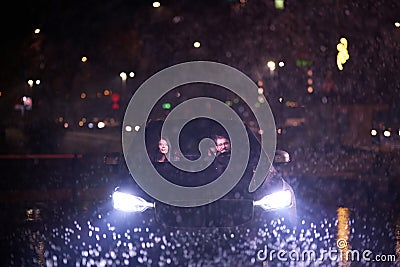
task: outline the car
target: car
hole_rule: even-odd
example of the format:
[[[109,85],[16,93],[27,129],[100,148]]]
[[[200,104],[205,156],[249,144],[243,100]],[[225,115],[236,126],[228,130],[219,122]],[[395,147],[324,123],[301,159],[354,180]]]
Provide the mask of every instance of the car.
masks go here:
[[[207,229],[233,227],[244,225],[264,223],[272,219],[283,219],[288,225],[295,227],[297,220],[297,211],[295,194],[291,186],[277,170],[273,165],[290,163],[290,156],[285,150],[276,150],[274,162],[269,169],[264,169],[265,179],[253,193],[248,190],[262,152],[260,140],[246,124],[245,127],[250,149],[247,165],[240,179],[229,192],[215,200],[205,200],[203,204],[192,205],[189,200],[185,205],[180,195],[169,196],[171,201],[164,201],[153,197],[137,183],[137,175],[146,175],[145,180],[149,181],[148,186],[153,186],[151,181],[157,181],[147,173],[130,169],[130,176],[121,185],[117,185],[112,195],[113,208],[120,213],[145,213],[149,216],[154,216],[156,223],[165,227],[186,228],[200,228]],[[200,171],[183,170],[174,165],[184,158],[193,161],[199,160],[202,156],[198,145],[205,139],[211,139],[217,134],[229,135],[220,123],[208,118],[197,118],[190,121],[179,131],[182,122],[172,122],[173,131],[179,135],[179,149],[171,147],[169,161],[165,162],[152,162],[152,166],[165,180],[179,187],[191,188],[204,186],[216,181],[229,165],[219,163],[218,157],[212,158],[215,151],[215,144],[211,144],[205,158],[211,157],[209,165]],[[146,126],[141,128],[144,132],[147,155],[125,155],[125,161],[134,160],[138,169],[152,160],[157,147],[158,142],[162,135],[164,120],[154,120],[148,122]],[[121,164],[122,156],[109,155],[106,159],[107,164]],[[163,193],[168,194],[167,189]]]

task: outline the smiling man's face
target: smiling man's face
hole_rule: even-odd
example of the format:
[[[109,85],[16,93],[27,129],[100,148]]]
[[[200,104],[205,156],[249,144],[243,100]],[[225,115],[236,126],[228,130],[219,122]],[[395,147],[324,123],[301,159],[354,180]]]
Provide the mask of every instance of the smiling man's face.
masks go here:
[[[218,137],[217,137],[215,142],[216,144],[216,148],[219,153],[226,153],[231,151],[231,146],[230,142],[227,138],[220,136]]]

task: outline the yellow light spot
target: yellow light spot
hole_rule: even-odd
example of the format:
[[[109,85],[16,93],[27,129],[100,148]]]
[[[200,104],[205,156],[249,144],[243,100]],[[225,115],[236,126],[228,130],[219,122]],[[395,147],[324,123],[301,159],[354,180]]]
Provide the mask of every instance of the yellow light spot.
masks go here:
[[[41,30],[38,28],[37,27],[34,31],[35,34],[39,34]]]
[[[346,38],[342,38],[341,37],[340,42],[337,46],[338,53],[337,56],[337,65],[339,70],[343,70],[343,65],[349,58],[349,54],[347,49],[348,45],[347,39]]]
[[[201,46],[200,42],[196,41],[195,41],[193,45],[195,48],[199,48]]]
[[[311,94],[312,92],[313,94],[313,87],[310,86],[307,88],[307,92]]]
[[[82,98],[80,99],[85,99],[87,95],[85,94],[87,93],[82,92],[80,96]]]
[[[78,125],[81,127],[85,124],[84,123],[83,121],[79,121]]]
[[[259,89],[258,87],[258,94],[263,94],[264,90],[261,86]]]
[[[348,266],[347,263],[348,259],[348,255],[347,251],[351,248],[348,242],[350,232],[349,219],[349,209],[347,208],[342,207],[337,209],[337,221],[338,219],[337,228],[338,232],[337,233],[337,246],[343,256],[341,260],[342,260],[342,266]]]
[[[86,61],[87,63],[88,58],[85,56],[84,55],[81,59],[81,61],[85,63]]]
[[[281,103],[283,102],[283,98],[281,97],[277,100]]]

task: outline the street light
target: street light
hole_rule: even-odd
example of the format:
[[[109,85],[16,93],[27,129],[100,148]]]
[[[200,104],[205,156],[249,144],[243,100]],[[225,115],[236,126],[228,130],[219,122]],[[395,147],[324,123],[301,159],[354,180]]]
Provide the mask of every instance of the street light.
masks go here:
[[[267,64],[268,69],[269,68],[271,72],[275,70],[276,68],[276,63],[273,61],[268,61]]]
[[[128,76],[127,76],[126,72],[121,72],[119,76],[121,77],[122,83],[122,89],[125,89],[126,87],[126,81]]]
[[[121,72],[119,76],[121,77],[122,81],[126,81],[127,79],[127,74],[125,72]]]
[[[31,79],[30,78],[27,82],[27,83],[31,89],[35,83],[35,85],[40,85],[41,81],[38,79],[35,81],[34,81]]]

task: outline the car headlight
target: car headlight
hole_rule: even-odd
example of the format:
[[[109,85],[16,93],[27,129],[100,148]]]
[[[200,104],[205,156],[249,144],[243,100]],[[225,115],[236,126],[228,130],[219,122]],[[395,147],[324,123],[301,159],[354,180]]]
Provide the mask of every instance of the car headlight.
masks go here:
[[[254,201],[254,206],[259,206],[265,210],[270,210],[279,209],[283,208],[290,207],[292,203],[292,195],[290,190],[282,190],[268,195],[257,201]]]
[[[112,196],[113,201],[113,205],[115,209],[127,212],[142,212],[148,209],[149,208],[153,208],[155,204],[148,202],[140,197],[139,197],[126,193],[115,191]]]

